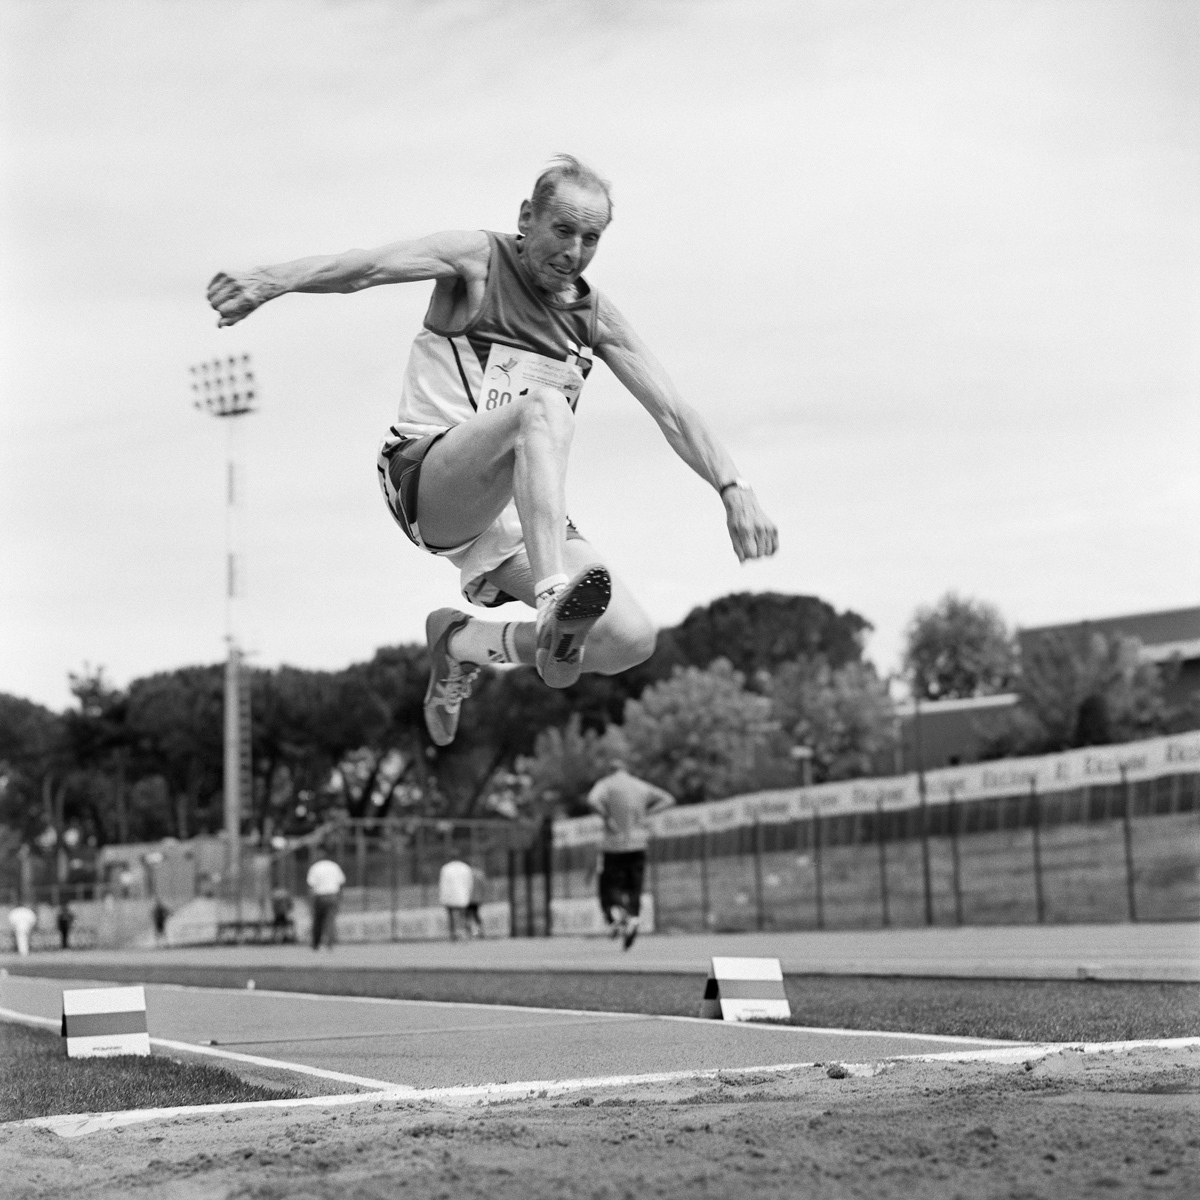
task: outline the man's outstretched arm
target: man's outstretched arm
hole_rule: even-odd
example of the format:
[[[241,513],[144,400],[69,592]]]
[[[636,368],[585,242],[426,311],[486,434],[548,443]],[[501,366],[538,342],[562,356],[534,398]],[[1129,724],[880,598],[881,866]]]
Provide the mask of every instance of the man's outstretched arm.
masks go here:
[[[340,254],[308,257],[277,265],[256,267],[246,271],[218,273],[208,285],[207,295],[210,305],[220,314],[219,327],[231,326],[268,301],[290,292],[349,293],[378,285],[460,277],[482,289],[487,273],[489,250],[487,235],[480,231],[454,231],[434,234],[423,238],[397,242],[372,250],[350,250]]]
[[[724,486],[740,478],[732,459],[710,431],[700,414],[683,400],[663,367],[613,304],[601,294],[597,354],[609,366],[620,381],[652,415],[672,448],[692,469],[721,493],[726,511],[727,529],[740,561],[774,554],[778,546],[777,528],[761,508],[755,495],[749,488]]]

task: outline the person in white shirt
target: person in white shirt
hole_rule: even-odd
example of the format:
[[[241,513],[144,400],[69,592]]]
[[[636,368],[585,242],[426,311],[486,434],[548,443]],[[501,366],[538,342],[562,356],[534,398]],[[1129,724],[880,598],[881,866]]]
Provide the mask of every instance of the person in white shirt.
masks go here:
[[[30,951],[30,935],[37,922],[37,915],[32,909],[24,905],[20,905],[9,912],[8,918],[15,937],[17,953],[22,956],[28,955]]]
[[[614,760],[612,772],[593,786],[588,797],[588,805],[603,818],[602,867],[599,878],[599,897],[604,916],[612,937],[622,936],[624,949],[628,950],[636,939],[640,922],[640,903],[649,835],[646,819],[649,815],[675,805],[675,798],[671,794],[630,774],[621,760]]]
[[[336,939],[336,914],[341,890],[346,882],[345,876],[338,864],[324,855],[311,865],[305,879],[313,898],[312,947],[317,951],[323,942],[331,952]]]
[[[484,938],[484,929],[480,912],[480,907],[486,893],[486,877],[483,871],[476,865],[472,865],[473,884],[470,903],[466,907],[465,914],[469,935],[476,938]]]
[[[472,901],[474,878],[470,865],[454,858],[443,865],[439,874],[439,902],[447,909],[450,940],[457,940],[457,922],[462,924],[465,936],[469,938],[471,932],[468,924],[466,911]]]

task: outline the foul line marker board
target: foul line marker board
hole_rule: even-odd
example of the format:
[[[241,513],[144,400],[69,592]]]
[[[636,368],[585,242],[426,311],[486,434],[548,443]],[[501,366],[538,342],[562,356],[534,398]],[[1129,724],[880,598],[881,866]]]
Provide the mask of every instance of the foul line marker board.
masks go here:
[[[135,986],[63,990],[61,1034],[66,1040],[67,1056],[73,1058],[99,1056],[130,1055],[148,1056],[151,1052],[147,1026],[144,986]]]
[[[791,1019],[790,1006],[784,989],[781,965],[779,958],[750,958],[712,957],[711,967],[699,1013],[700,1017],[737,1021],[772,1019]]]

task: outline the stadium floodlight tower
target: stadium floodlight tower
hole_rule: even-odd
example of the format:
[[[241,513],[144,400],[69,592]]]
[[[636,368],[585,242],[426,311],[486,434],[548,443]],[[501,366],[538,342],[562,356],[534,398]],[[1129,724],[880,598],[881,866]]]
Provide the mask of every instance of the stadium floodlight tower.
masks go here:
[[[210,360],[189,368],[194,407],[226,420],[227,438],[226,505],[226,630],[227,652],[224,697],[224,826],[227,840],[226,877],[241,915],[241,822],[245,803],[251,799],[252,776],[251,765],[250,678],[242,669],[242,652],[238,639],[237,600],[245,596],[245,561],[238,554],[238,515],[243,506],[244,474],[237,458],[237,419],[256,411],[257,389],[249,353]]]

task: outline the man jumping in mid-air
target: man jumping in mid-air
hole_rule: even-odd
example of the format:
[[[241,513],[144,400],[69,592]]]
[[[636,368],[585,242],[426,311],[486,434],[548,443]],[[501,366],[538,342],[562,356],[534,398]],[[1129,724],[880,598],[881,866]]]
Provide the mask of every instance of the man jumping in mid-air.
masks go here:
[[[733,548],[741,561],[775,553],[777,530],[697,412],[683,401],[665,371],[615,307],[583,279],[613,212],[608,182],[570,155],[555,157],[520,208],[517,235],[455,230],[386,246],[215,275],[207,290],[221,327],[235,324],[267,301],[290,292],[352,292],[383,284],[436,280],[431,301],[408,361],[397,420],[381,443],[378,475],[390,513],[414,544],[459,566],[463,596],[487,608],[517,599],[537,609],[536,622],[487,622],[451,608],[435,610],[425,622],[432,667],[424,710],[431,737],[440,746],[453,740],[462,703],[484,663],[531,663],[550,687],[568,687],[585,670],[612,675],[645,660],[654,650],[655,630],[630,593],[571,523],[565,511],[565,479],[577,401],[596,354],[654,418],[677,455],[721,494]]]

